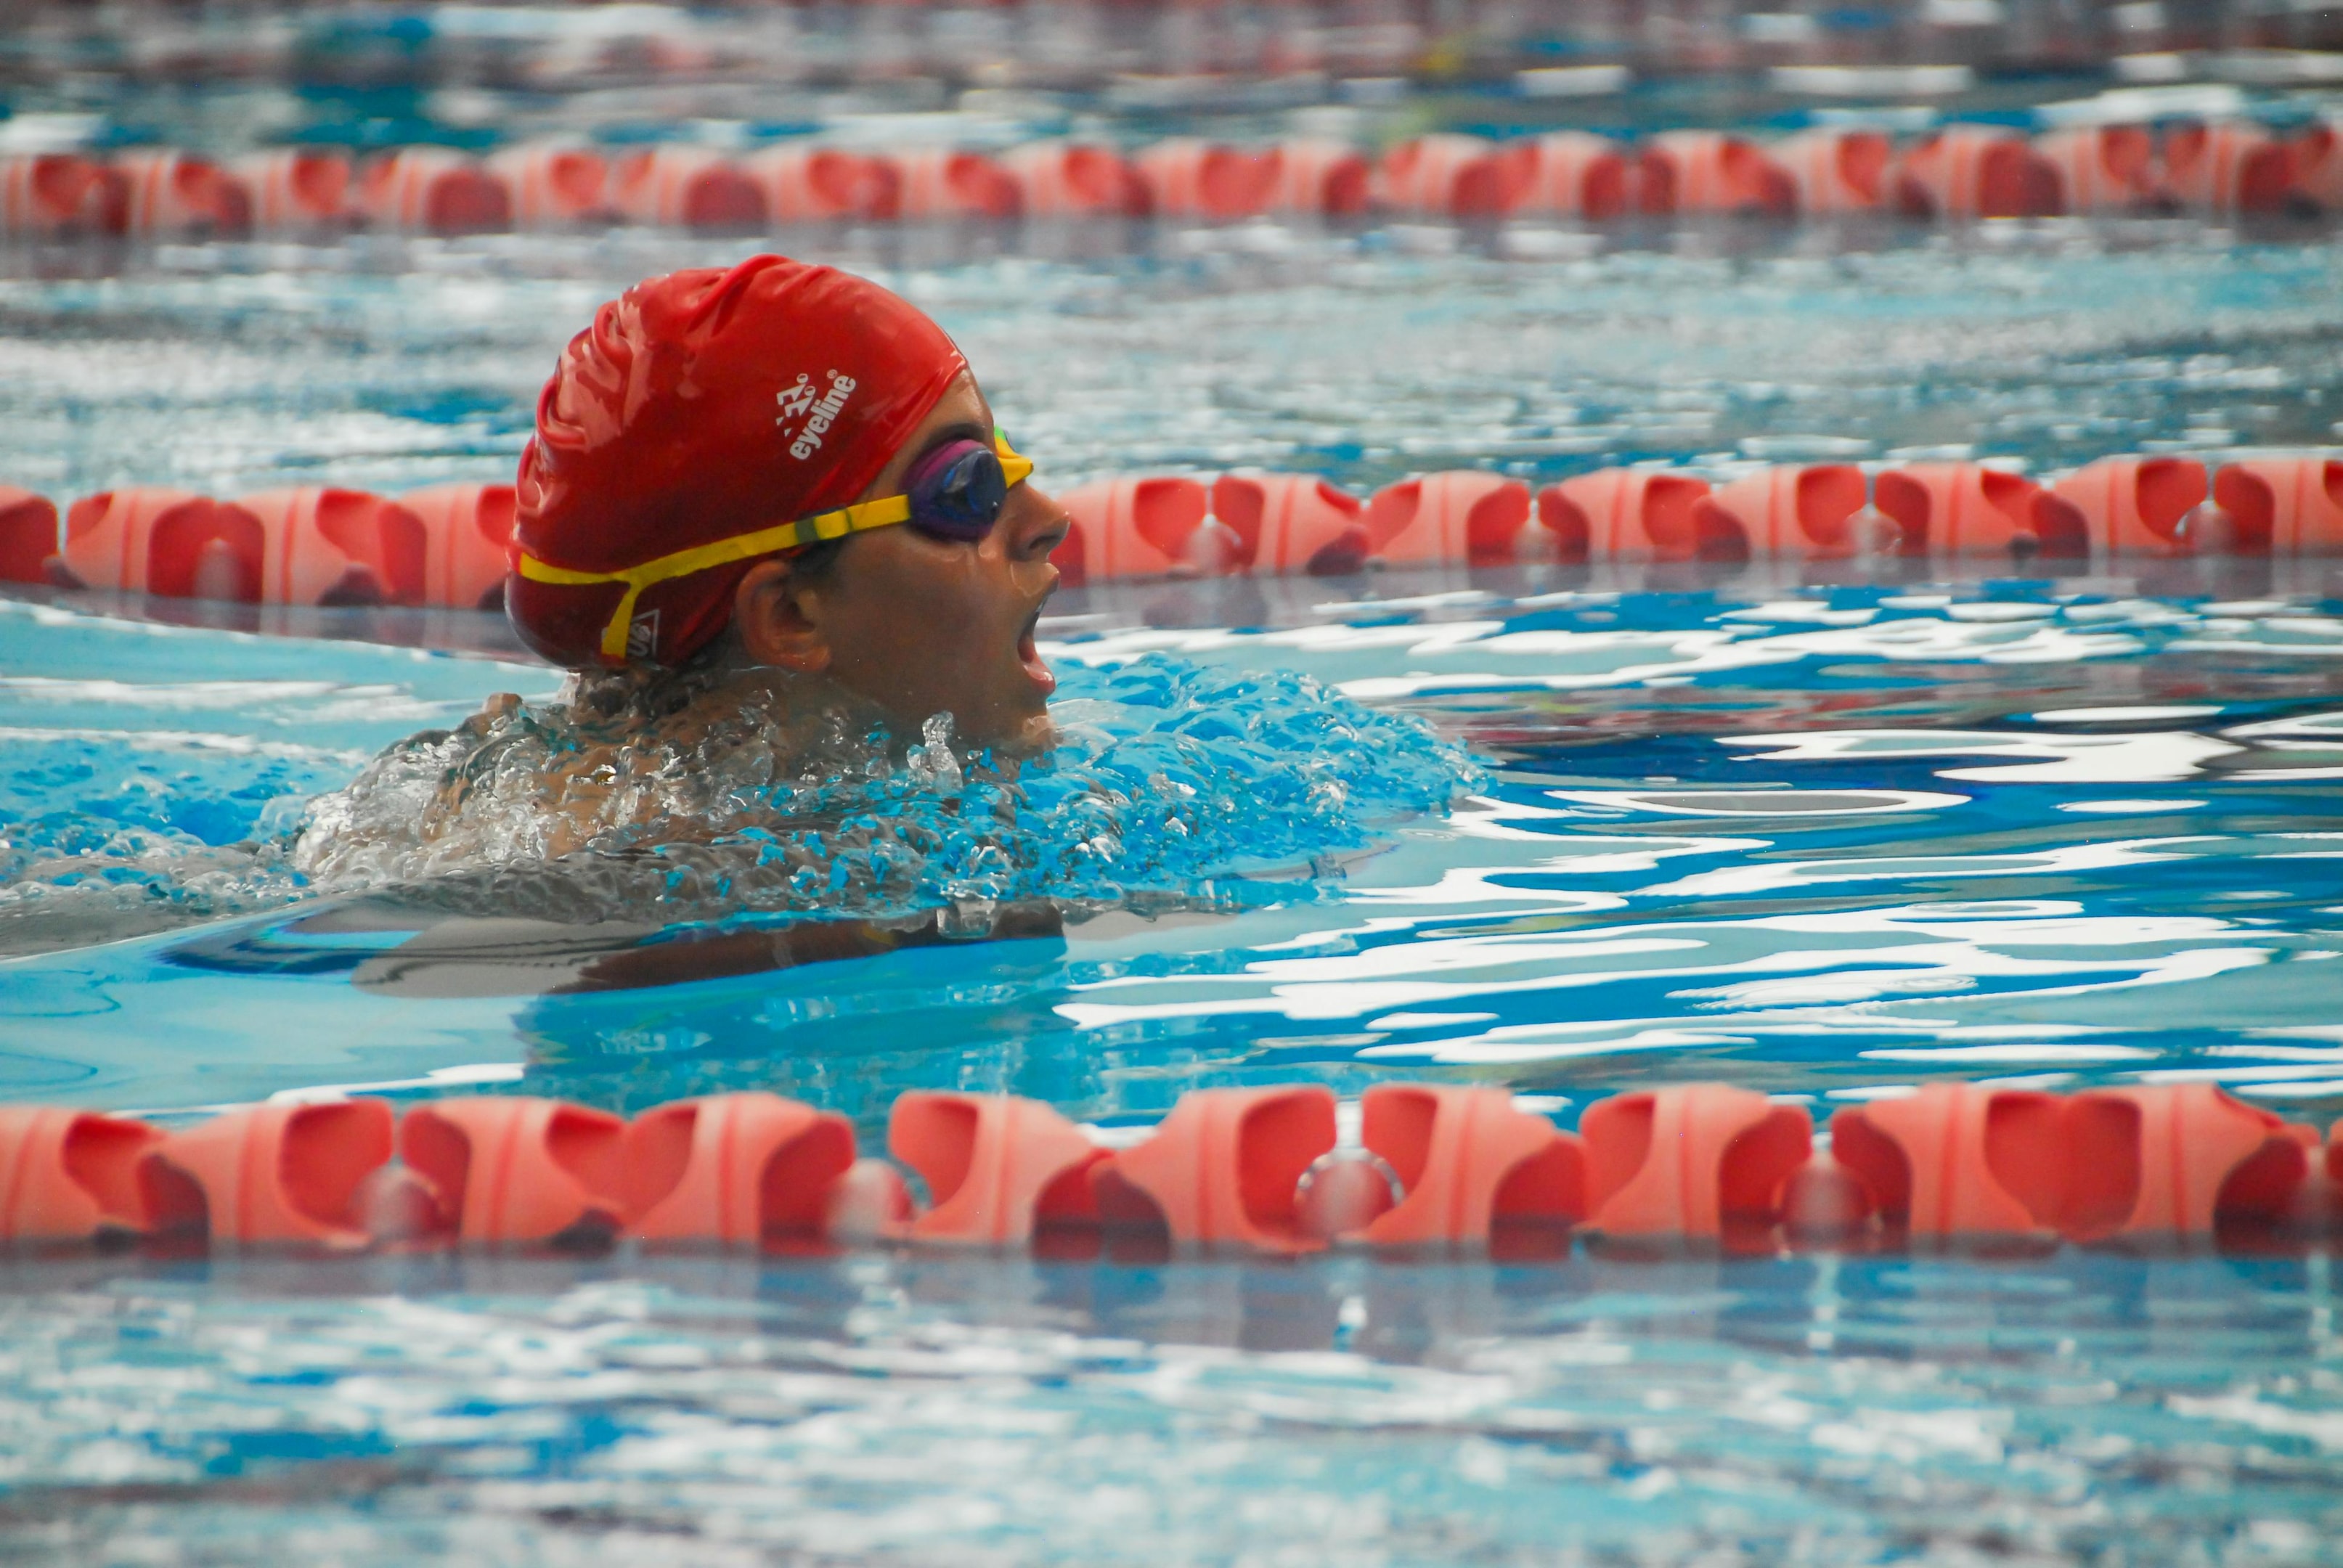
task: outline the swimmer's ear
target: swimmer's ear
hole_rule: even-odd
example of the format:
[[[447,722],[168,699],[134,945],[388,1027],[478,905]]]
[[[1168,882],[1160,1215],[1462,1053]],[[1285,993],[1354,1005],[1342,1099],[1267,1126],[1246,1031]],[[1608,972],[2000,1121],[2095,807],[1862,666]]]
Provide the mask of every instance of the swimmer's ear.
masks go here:
[[[788,560],[770,558],[756,562],[742,578],[736,590],[733,623],[741,648],[752,663],[809,675],[825,672],[830,665],[832,654],[816,615],[810,613],[807,586],[799,580]]]

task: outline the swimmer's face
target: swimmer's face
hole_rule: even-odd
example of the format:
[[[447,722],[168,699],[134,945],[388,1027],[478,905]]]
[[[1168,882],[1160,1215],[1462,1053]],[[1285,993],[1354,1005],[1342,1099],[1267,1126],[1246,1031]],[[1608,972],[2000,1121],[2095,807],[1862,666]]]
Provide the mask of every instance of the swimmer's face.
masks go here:
[[[878,528],[849,538],[829,572],[799,581],[783,560],[760,562],[743,578],[736,598],[735,622],[744,649],[757,663],[826,675],[881,706],[907,734],[937,711],[951,712],[959,736],[1016,751],[1045,749],[1051,739],[1045,704],[1056,680],[1034,648],[1035,625],[1061,575],[1048,558],[1070,526],[1063,510],[1027,482],[1012,487],[996,525],[981,541],[937,538],[907,525]],[[993,416],[971,377],[963,372],[859,500],[903,494],[905,477],[922,456],[950,440],[993,440]]]

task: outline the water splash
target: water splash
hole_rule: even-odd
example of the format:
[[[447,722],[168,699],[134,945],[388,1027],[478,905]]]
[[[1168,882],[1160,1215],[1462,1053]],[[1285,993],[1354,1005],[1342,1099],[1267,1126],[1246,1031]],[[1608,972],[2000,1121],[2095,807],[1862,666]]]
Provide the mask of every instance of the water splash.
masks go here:
[[[871,917],[939,909],[980,930],[1001,903],[1046,899],[1066,905],[1245,905],[1297,896],[1291,880],[1323,876],[1396,819],[1440,809],[1479,779],[1465,755],[1414,718],[1373,711],[1304,675],[1214,671],[1160,658],[1106,670],[1070,670],[1053,752],[1021,761],[960,749],[948,715],[930,718],[915,745],[846,709],[742,701],[690,729],[598,712],[585,699],[542,705],[503,699],[453,732],[420,735],[387,750],[348,787],[316,800],[289,860],[314,886],[340,890],[441,879],[449,897],[468,900],[485,890],[506,910],[574,920],[655,907],[669,920],[812,910]]]

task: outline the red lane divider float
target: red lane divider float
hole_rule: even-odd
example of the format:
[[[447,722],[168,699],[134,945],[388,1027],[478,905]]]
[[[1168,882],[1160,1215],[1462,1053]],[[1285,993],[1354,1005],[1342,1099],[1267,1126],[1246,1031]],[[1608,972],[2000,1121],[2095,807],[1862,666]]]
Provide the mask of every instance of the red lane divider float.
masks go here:
[[[400,506],[423,525],[419,556],[410,544],[386,538],[387,565],[397,602],[440,607],[500,608],[517,508],[516,490],[511,485],[452,485],[409,492],[398,498]]]
[[[1702,1083],[1615,1096],[1591,1105],[1580,1122],[1586,1146],[1591,1225],[1607,1241],[1632,1246],[1683,1241],[1721,1243],[1733,1231],[1769,1225],[1778,1217],[1785,1183],[1812,1153],[1812,1121],[1803,1107],[1775,1104],[1754,1091]]]
[[[1092,1181],[1102,1221],[1118,1228],[1161,1231],[1175,1249],[1217,1249],[1270,1254],[1291,1254],[1320,1249],[1327,1239],[1303,1228],[1299,1190],[1303,1177],[1337,1143],[1336,1097],[1322,1086],[1199,1091],[1185,1094],[1148,1140],[1101,1162]]]
[[[632,1217],[633,1179],[627,1147],[628,1124],[616,1115],[563,1102],[522,1097],[472,1097],[419,1105],[399,1120],[398,1155],[435,1197],[437,1221],[458,1244],[483,1247],[576,1244],[606,1241]]]
[[[253,233],[267,236],[312,236],[330,234],[353,221],[353,167],[349,159],[337,154],[304,149],[278,149],[236,160],[231,166],[232,176],[242,185],[247,198],[246,207]]]
[[[1818,130],[1796,134],[1766,148],[1767,154],[1789,178],[1795,192],[1797,211],[1823,215],[1877,211],[1885,205],[1894,149],[1889,136],[1876,131]]]
[[[0,581],[33,584],[46,581],[47,563],[57,550],[59,517],[55,505],[45,498],[24,489],[0,486]]]
[[[663,146],[641,150],[620,157],[609,170],[609,193],[612,206],[625,222],[641,226],[686,228],[704,232],[752,232],[763,229],[771,219],[767,196],[756,179],[733,161],[712,150],[682,146]]]
[[[123,156],[114,166],[126,179],[126,230],[131,236],[153,238],[182,238],[234,236],[249,232],[253,224],[252,194],[244,182],[206,158],[166,150]]]
[[[1632,559],[1687,560],[1700,554],[1697,504],[1711,493],[1706,479],[1653,470],[1607,469],[1576,477],[1542,489],[1536,498],[1540,524],[1554,537],[1562,560],[1574,562]]]
[[[1932,1086],[1907,1099],[1879,1101],[1839,1113],[1831,1123],[1834,1156],[1861,1181],[1875,1214],[1912,1243],[1984,1242],[2051,1244],[2057,1241],[2154,1242],[2209,1240],[2223,1221],[2268,1225],[2283,1219],[2308,1174],[2316,1133],[2238,1101],[2209,1084],[2090,1091],[2070,1097],[1955,1083]]]
[[[83,1242],[116,1235],[134,1235],[149,1229],[148,1210],[140,1190],[138,1169],[144,1156],[165,1139],[164,1132],[138,1121],[67,1109],[10,1107],[0,1109],[0,1244],[17,1248]]]
[[[768,1093],[741,1093],[669,1103],[634,1120],[625,1133],[633,1236],[647,1243],[735,1247],[820,1240],[827,1227],[829,1190],[855,1162],[852,1127],[842,1118]]]
[[[2067,128],[2036,138],[2033,150],[2057,176],[2060,210],[2071,213],[2117,213],[2147,209],[2157,205],[2159,195],[2155,141],[2148,129],[2133,125]]]
[[[2343,459],[2308,457],[2245,460],[2220,467],[2212,480],[2213,499],[2229,523],[2228,543],[2240,549],[2282,556],[2322,554],[2343,550]]]
[[[442,148],[417,147],[404,149],[361,166],[355,190],[353,212],[370,226],[396,234],[460,235],[509,230],[514,219],[514,196],[505,182],[476,159]]]
[[[1916,557],[2042,556],[2081,558],[2088,555],[2090,530],[2075,508],[2046,505],[2041,486],[2023,476],[1971,463],[1922,463],[1883,471],[1874,479],[1874,505],[1899,531],[1902,553]]]
[[[800,1250],[870,1242],[1134,1257],[1210,1252],[1284,1258],[1338,1247],[1556,1257],[1577,1237],[1617,1255],[1807,1248],[2042,1250],[2062,1242],[2142,1250],[2312,1243],[2338,1230],[2343,1145],[2201,1083],[2046,1092],[1951,1082],[1838,1111],[1821,1150],[1805,1107],[1724,1084],[1686,1084],[1598,1100],[1566,1133],[1494,1088],[1386,1083],[1362,1096],[1358,1145],[1341,1145],[1335,1096],[1319,1085],[1191,1091],[1143,1141],[1111,1150],[1044,1104],[1004,1096],[913,1091],[893,1106],[887,1161],[860,1157],[846,1120],[766,1092],[722,1095],[661,1105],[634,1119],[531,1097],[458,1098],[396,1111],[380,1100],[260,1105],[167,1132],[134,1120],[62,1109],[0,1108],[0,1247],[51,1249],[146,1238],[168,1246],[347,1252],[369,1248],[580,1249],[629,1240],[650,1247]],[[910,1201],[904,1169],[925,1183],[926,1203]]]
[[[898,1235],[909,1241],[986,1246],[1026,1243],[1048,1227],[1096,1222],[1099,1211],[1091,1180],[1091,1170],[1110,1157],[1076,1126],[1043,1103],[1010,1097],[916,1091],[899,1096],[890,1119],[889,1151],[920,1174],[929,1189],[930,1207],[898,1228]]]
[[[396,1116],[387,1102],[354,1100],[329,1104],[267,1105],[222,1115],[167,1136],[141,1160],[137,1173],[149,1231],[171,1240],[203,1240],[215,1248],[309,1247],[335,1251],[364,1250],[375,1241],[358,1201],[361,1189],[393,1154]]]
[[[98,161],[70,154],[0,155],[0,238],[53,239],[122,235],[128,223],[128,180],[122,172]]]
[[[1976,463],[1914,463],[1867,473],[1854,464],[1785,465],[1757,469],[1715,486],[1697,476],[1654,468],[1598,470],[1540,488],[1486,471],[1446,470],[1397,481],[1363,500],[1312,476],[1235,473],[1211,481],[1178,475],[1128,477],[1078,486],[1059,495],[1072,527],[1053,558],[1071,583],[1244,573],[1341,575],[1366,567],[1491,567],[1534,563],[1849,560],[1932,557],[2084,561],[2227,555],[2296,558],[2343,555],[2343,456],[2323,453],[2245,458],[2214,468],[2197,459],[2166,456],[2108,457],[2047,482]],[[75,501],[59,525],[53,505],[31,492],[0,487],[0,580],[268,604],[495,608],[500,599],[515,514],[511,486],[461,484],[387,498],[336,487],[272,491],[226,501],[159,487],[126,487]]]
[[[500,150],[486,161],[487,171],[507,187],[514,228],[525,232],[585,226],[618,221],[622,216],[611,199],[608,161],[598,153],[557,145],[526,144]]]
[[[1003,158],[1002,167],[1020,186],[1024,213],[1036,217],[1084,218],[1142,216],[1151,209],[1149,185],[1132,166],[1111,148],[1077,143],[1042,142],[1016,148]]]
[[[1540,136],[1534,144],[1534,166],[1516,212],[1571,217],[1592,222],[1609,222],[1623,216],[1642,190],[1637,179],[1640,172],[1617,143],[1586,133],[1562,132]]]
[[[1867,528],[1855,520],[1866,505],[1868,486],[1860,469],[1851,465],[1779,466],[1725,485],[1694,503],[1693,530],[1704,553],[1732,558],[1842,558],[1865,554],[1893,554],[1901,549],[1901,531],[1875,518]]]
[[[1268,210],[1287,216],[1310,215],[1353,218],[1368,213],[1371,204],[1372,166],[1367,157],[1355,147],[1328,138],[1288,139],[1267,155],[1274,168],[1267,206]]]
[[[427,236],[637,223],[729,233],[794,223],[1162,217],[1186,222],[1228,223],[1272,212],[1290,216],[1391,216],[1479,222],[1533,216],[1602,223],[1635,216],[1828,216],[1873,212],[1934,220],[2187,212],[2221,223],[2244,216],[2343,211],[2343,137],[2326,121],[2282,133],[2247,121],[2055,127],[2032,136],[2011,127],[1953,124],[1899,146],[1881,130],[1819,128],[1769,141],[1715,131],[1664,131],[1633,143],[1576,131],[1504,140],[1442,132],[1396,143],[1375,153],[1320,137],[1245,147],[1179,136],[1132,148],[1052,140],[988,151],[947,146],[876,153],[792,140],[739,153],[679,144],[611,154],[581,146],[523,143],[480,157],[442,147],[408,147],[359,157],[328,148],[279,148],[219,162],[173,148],[0,156],[0,237],[314,236],[356,226]]]
[[[1396,483],[1377,492],[1365,509],[1364,523],[1372,556],[1391,565],[1503,564],[1515,559],[1517,540],[1532,509],[1529,490],[1522,482],[1476,471],[1445,471]]]
[[[1362,568],[1373,544],[1363,520],[1364,505],[1356,498],[1313,476],[1233,474],[1216,478],[1209,494],[1210,513],[1236,535],[1246,568],[1266,575],[1343,575]]]
[[[1930,136],[1905,154],[1896,166],[1892,186],[1897,209],[1910,217],[1962,219],[2049,216],[2063,211],[2059,170],[2016,132],[1974,126],[1955,126]]]
[[[1488,1247],[1510,1227],[1535,1229],[1564,1235],[1587,1214],[1587,1157],[1582,1140],[1514,1107],[1510,1094],[1501,1089],[1414,1085],[1377,1085],[1362,1096],[1362,1142],[1391,1170],[1403,1194],[1395,1205],[1365,1225],[1365,1240],[1379,1246]]]
[[[493,607],[500,604],[516,503],[509,485],[458,485],[424,489],[395,499],[335,487],[269,491],[226,501],[160,487],[136,487],[85,498],[67,510],[61,531],[55,506],[30,492],[0,487],[0,580],[267,604]]]

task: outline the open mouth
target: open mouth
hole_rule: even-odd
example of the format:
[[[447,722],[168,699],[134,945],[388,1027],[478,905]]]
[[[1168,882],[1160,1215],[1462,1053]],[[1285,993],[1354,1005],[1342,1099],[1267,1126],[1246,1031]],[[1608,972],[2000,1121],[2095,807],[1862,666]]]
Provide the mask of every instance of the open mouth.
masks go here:
[[[1019,660],[1029,678],[1035,684],[1045,698],[1054,692],[1057,683],[1056,678],[1039,654],[1036,643],[1036,631],[1042,607],[1037,605],[1021,628],[1016,646]]]

